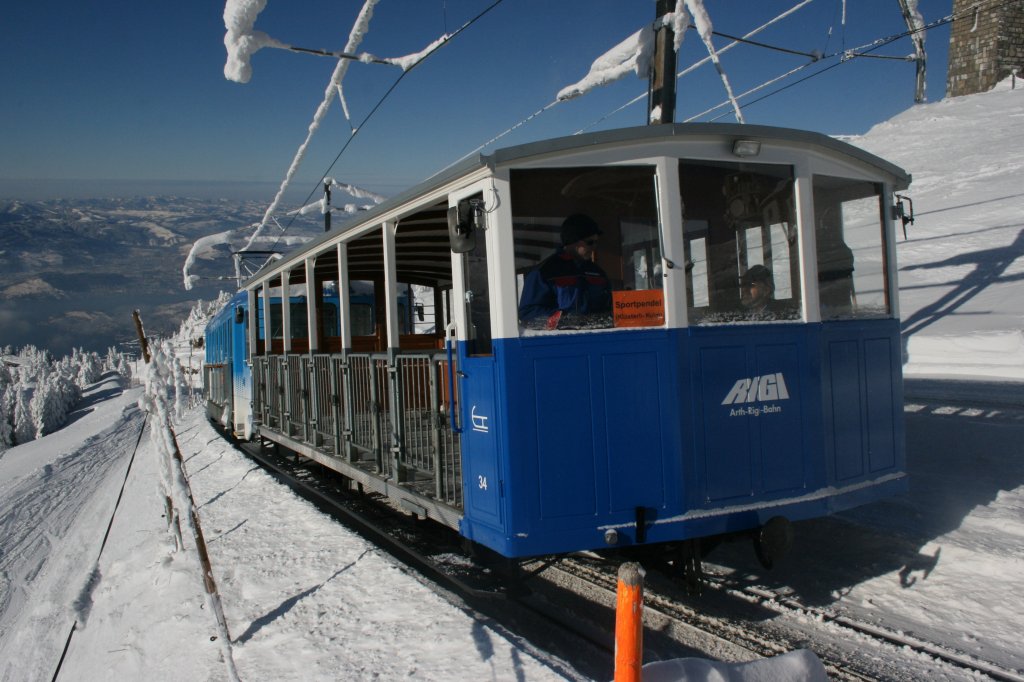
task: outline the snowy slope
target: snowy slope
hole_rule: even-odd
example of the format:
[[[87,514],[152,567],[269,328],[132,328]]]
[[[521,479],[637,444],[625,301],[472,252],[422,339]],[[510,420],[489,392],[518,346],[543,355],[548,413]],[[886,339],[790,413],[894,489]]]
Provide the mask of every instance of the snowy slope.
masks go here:
[[[141,431],[144,416],[135,406],[139,391],[123,391],[119,378],[113,375],[86,392],[80,405],[69,417],[69,424],[61,431],[7,450],[0,461],[0,680],[49,679],[74,618],[68,616],[96,560],[106,523],[110,516],[127,461]]]
[[[908,355],[905,374],[959,374],[1024,380],[1024,308],[1020,302],[1021,282],[1024,277],[1024,86],[1011,91],[1009,79],[988,93],[945,100],[915,107],[871,129],[864,137],[848,140],[905,168],[914,178],[908,194],[913,199],[917,220],[908,229],[908,240],[898,242],[901,316]]]

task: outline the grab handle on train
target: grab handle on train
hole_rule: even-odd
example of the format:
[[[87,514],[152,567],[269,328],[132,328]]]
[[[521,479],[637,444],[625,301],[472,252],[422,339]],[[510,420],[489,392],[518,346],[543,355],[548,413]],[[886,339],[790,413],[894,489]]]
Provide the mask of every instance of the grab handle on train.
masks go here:
[[[462,429],[457,426],[455,411],[455,376],[453,354],[453,345],[452,340],[455,335],[455,324],[451,323],[446,327],[445,334],[445,346],[447,357],[448,380],[449,386],[448,397],[449,395],[449,413],[451,430],[453,434],[462,434]]]

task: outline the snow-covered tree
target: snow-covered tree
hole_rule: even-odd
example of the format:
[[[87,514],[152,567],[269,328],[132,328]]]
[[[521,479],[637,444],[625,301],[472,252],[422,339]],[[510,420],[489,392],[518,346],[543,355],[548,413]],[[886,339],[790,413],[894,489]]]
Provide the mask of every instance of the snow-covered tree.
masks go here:
[[[30,406],[31,400],[32,388],[21,381],[13,387],[14,399],[13,419],[14,433],[13,444],[16,445],[33,440],[35,436],[35,429],[32,419]]]
[[[192,343],[197,339],[203,337],[206,326],[212,317],[230,301],[231,294],[221,291],[215,301],[204,302],[201,298],[192,309],[187,317],[180,325],[176,338],[179,343]]]
[[[0,364],[0,454],[13,444],[13,431],[14,387],[10,370],[4,364]]]
[[[29,406],[35,438],[40,438],[58,429],[65,421],[67,414],[67,408],[62,399],[60,386],[61,374],[55,371],[48,374],[38,380]]]
[[[114,371],[123,377],[126,381],[130,381],[132,377],[132,370],[130,361],[125,354],[118,351],[113,347],[109,347],[103,365],[104,371]]]
[[[71,361],[72,366],[77,370],[75,380],[78,387],[83,389],[96,382],[101,378],[103,368],[102,363],[98,355],[92,352],[86,352],[80,349],[74,349],[72,354]]]

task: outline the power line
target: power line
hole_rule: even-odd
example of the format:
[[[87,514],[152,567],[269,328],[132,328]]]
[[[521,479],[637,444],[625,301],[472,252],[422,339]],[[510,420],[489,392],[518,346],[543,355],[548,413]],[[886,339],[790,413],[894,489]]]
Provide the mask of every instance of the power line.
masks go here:
[[[817,52],[808,52],[791,49],[751,40],[717,31],[712,31],[713,35],[735,41],[741,43],[794,55],[807,57],[815,61],[820,60],[824,54]],[[689,28],[696,28],[692,23]]]
[[[834,52],[822,58],[824,60],[841,57],[840,61],[796,81],[788,84],[749,102],[742,104],[740,108],[745,108],[825,73],[855,58],[873,58],[906,59],[897,57],[887,57],[870,53],[900,39],[911,36],[916,33],[931,30],[964,18],[967,13],[951,13],[926,25],[882,38],[856,48]],[[1012,4],[1020,0],[991,0],[987,2],[982,1],[970,8],[970,13],[980,9],[995,9]],[[711,120],[717,120],[727,114],[723,114]]]
[[[415,68],[503,2],[505,0],[495,0],[492,4],[467,21],[451,34],[447,36],[431,50],[404,70],[378,101],[370,111],[354,129],[322,176],[326,178],[361,130],[381,107],[394,91],[402,80]],[[296,220],[297,216],[293,215],[289,221],[283,228],[271,248],[275,250],[280,240]],[[310,191],[301,205],[307,205],[312,197],[320,189],[320,180]],[[346,54],[340,58],[347,58]]]

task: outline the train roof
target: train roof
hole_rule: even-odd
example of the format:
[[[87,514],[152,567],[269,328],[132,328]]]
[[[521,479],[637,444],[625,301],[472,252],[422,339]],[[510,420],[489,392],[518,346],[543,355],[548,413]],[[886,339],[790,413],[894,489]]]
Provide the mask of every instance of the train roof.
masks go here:
[[[821,133],[797,129],[734,123],[678,123],[616,129],[542,140],[499,149],[490,154],[474,153],[424,181],[357,215],[328,232],[266,265],[251,277],[247,285],[266,279],[285,269],[294,268],[304,254],[322,251],[325,244],[337,241],[344,235],[366,226],[377,225],[404,206],[415,209],[415,203],[446,186],[478,173],[538,160],[593,150],[607,150],[653,143],[659,141],[719,141],[730,148],[735,140],[739,139],[781,144],[791,148],[811,150],[846,159],[871,168],[890,182],[898,190],[907,189],[912,177],[901,168],[856,146]],[[447,240],[446,213],[436,218],[441,225],[445,244]]]

